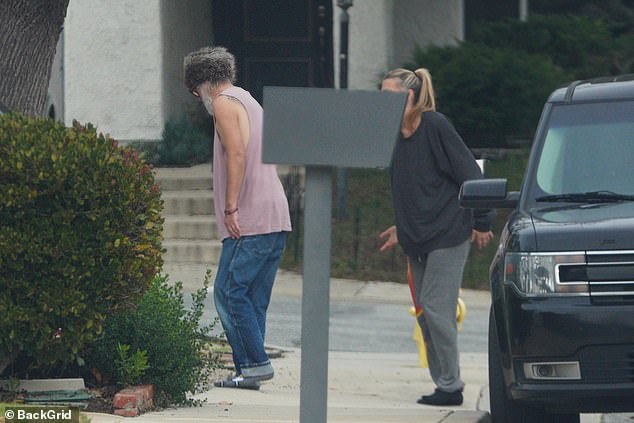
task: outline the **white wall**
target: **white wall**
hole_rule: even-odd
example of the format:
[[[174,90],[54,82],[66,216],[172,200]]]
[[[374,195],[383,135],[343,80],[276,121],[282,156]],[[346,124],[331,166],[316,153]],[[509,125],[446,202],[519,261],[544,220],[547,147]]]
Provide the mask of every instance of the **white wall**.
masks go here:
[[[425,46],[429,44],[442,45],[451,45],[464,38],[463,0],[356,0],[348,11],[350,17],[348,75],[348,89],[376,89],[381,76],[388,70],[403,65],[411,60],[412,53],[416,45]],[[336,87],[339,87],[340,16],[342,11],[337,5],[337,1],[333,0],[334,22],[335,75]]]
[[[391,14],[392,0],[356,0],[353,5],[348,11],[350,17],[349,34],[348,83],[348,89],[365,89],[372,90],[377,88],[377,82],[389,66],[392,44],[392,25]],[[335,86],[339,88],[340,17],[342,11],[337,5],[337,1],[333,0],[334,55],[335,63]]]
[[[394,43],[391,61],[392,67],[398,67],[410,62],[416,45],[423,47],[433,44],[439,46],[454,45],[460,40],[464,40],[464,25],[463,0],[393,0]]]
[[[160,0],[78,0],[69,2],[64,31],[64,74],[65,124],[70,125],[74,119],[95,124],[98,131],[111,134],[115,138],[121,140],[152,139],[160,138],[163,126],[163,80]]]

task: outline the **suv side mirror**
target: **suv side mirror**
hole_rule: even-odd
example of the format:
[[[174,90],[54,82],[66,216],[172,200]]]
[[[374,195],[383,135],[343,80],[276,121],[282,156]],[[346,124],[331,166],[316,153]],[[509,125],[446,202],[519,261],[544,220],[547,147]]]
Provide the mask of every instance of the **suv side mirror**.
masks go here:
[[[462,207],[483,209],[492,208],[516,208],[519,198],[519,192],[507,192],[507,179],[479,179],[465,181],[462,186],[459,193],[459,200]]]

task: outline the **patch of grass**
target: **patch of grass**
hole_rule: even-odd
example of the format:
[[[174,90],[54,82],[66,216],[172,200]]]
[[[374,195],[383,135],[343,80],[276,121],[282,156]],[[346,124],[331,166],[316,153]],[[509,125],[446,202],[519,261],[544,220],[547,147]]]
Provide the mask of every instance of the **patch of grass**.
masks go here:
[[[331,277],[364,280],[387,281],[406,283],[406,259],[400,247],[384,253],[378,251],[383,241],[377,236],[394,222],[388,170],[350,169],[348,175],[347,219],[337,220],[333,209],[331,260]],[[509,210],[499,210],[493,226],[495,238],[484,250],[472,249],[465,268],[463,287],[477,289],[488,289],[488,269],[498,244],[500,235]],[[486,165],[486,174],[488,178],[503,177],[509,179],[509,190],[519,190],[528,156],[528,150],[506,151],[498,157],[489,159]],[[302,267],[303,244],[302,222],[294,224],[295,229],[289,238],[281,266],[286,269],[300,271]],[[337,205],[333,198],[333,208]]]

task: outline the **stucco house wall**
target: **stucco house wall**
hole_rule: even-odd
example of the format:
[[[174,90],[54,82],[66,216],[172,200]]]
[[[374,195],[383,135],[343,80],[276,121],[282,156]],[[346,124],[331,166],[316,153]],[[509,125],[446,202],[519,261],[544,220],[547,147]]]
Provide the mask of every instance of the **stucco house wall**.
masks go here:
[[[464,39],[464,15],[463,10],[464,0],[446,0],[442,1],[432,0],[393,0],[392,16],[394,32],[393,39],[393,54],[391,61],[393,66],[400,66],[411,61],[412,53],[417,45],[423,47],[430,45],[446,46],[455,44]]]
[[[96,125],[101,132],[110,133],[115,137],[123,140],[146,139],[156,139],[160,137],[163,119],[163,89],[162,44],[159,0],[134,0],[111,2],[92,0],[70,1],[64,31],[64,73],[65,123],[70,124],[74,118],[82,122],[89,121]]]
[[[110,134],[119,141],[160,140],[165,121],[177,118],[194,103],[182,85],[182,59],[187,52],[213,43],[212,4],[211,0],[189,0],[185,3],[177,0],[81,0],[70,2],[51,82],[50,101],[68,126],[74,119],[95,124],[98,130]],[[350,9],[348,89],[376,89],[380,76],[387,70],[409,61],[415,44],[451,44],[463,38],[463,0],[357,0]],[[339,87],[339,21],[341,10],[333,0],[334,54],[336,87]]]

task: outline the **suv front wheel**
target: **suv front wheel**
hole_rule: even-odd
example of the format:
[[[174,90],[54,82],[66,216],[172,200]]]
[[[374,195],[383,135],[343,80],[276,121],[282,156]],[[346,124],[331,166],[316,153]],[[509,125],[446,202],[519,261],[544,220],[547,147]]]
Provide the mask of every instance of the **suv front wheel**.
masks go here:
[[[488,348],[489,382],[491,417],[492,423],[506,423],[510,422],[517,423],[579,423],[580,419],[579,414],[550,414],[543,410],[523,405],[507,396],[502,366],[502,359],[493,309],[491,307],[489,318],[489,337]]]

